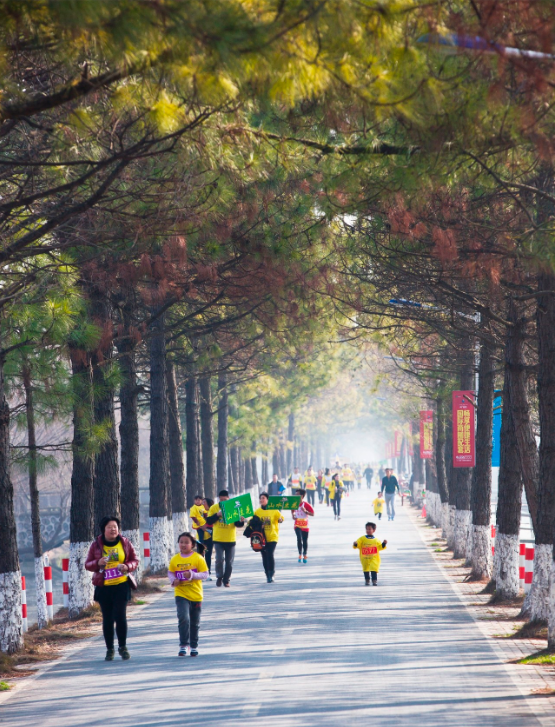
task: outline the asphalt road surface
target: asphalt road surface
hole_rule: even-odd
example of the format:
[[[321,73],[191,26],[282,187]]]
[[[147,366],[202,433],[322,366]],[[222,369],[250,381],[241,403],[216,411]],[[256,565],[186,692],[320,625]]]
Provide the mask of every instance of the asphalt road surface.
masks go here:
[[[12,727],[71,727],[116,725],[120,727],[244,726],[250,722],[268,727],[317,727],[373,724],[382,727],[533,727],[539,724],[507,671],[489,645],[420,540],[419,534],[398,501],[396,521],[379,523],[377,535],[390,541],[383,555],[378,587],[365,587],[357,552],[352,549],[352,541],[364,533],[364,522],[373,519],[369,503],[375,496],[376,489],[357,491],[344,500],[342,521],[334,521],[331,509],[318,505],[311,526],[308,566],[298,565],[291,516],[287,513],[276,555],[276,583],[266,584],[259,556],[251,551],[245,538],[240,537],[231,589],[215,588],[215,581],[206,584],[198,659],[179,657],[175,608],[171,592],[141,611],[130,621],[130,661],[103,662],[105,651],[102,639],[97,637],[16,692],[0,709],[0,724]]]

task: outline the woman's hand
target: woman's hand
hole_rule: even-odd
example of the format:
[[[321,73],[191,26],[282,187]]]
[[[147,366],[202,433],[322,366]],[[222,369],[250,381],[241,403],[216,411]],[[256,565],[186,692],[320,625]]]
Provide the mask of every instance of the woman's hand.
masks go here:
[[[123,573],[125,573],[129,572],[129,567],[124,563],[118,565],[118,569]]]
[[[105,567],[108,563],[108,559],[105,557],[103,557],[98,560],[98,565],[101,567]]]

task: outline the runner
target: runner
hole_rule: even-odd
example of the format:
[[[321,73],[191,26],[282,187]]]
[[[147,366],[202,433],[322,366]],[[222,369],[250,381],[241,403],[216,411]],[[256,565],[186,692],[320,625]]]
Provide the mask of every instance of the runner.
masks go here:
[[[325,498],[326,504],[329,508],[330,504],[330,489],[332,478],[332,476],[329,468],[326,468],[324,474],[324,478]]]
[[[341,501],[344,490],[343,482],[339,478],[339,474],[337,473],[333,475],[329,490],[334,512],[334,519],[338,520],[342,518],[340,516],[341,508]]]
[[[317,477],[317,492],[318,496],[319,504],[323,504],[325,489],[325,481],[323,473],[323,470],[319,469]]]
[[[353,548],[359,550],[360,559],[363,569],[366,587],[370,585],[370,576],[372,577],[372,586],[377,586],[377,577],[381,563],[380,552],[387,546],[387,539],[380,543],[374,534],[376,529],[375,523],[368,522],[366,525],[366,535],[361,537],[353,543]]]
[[[381,489],[385,496],[386,508],[387,508],[388,520],[393,521],[395,517],[395,509],[394,505],[396,492],[400,492],[400,490],[397,478],[393,474],[393,470],[390,468],[386,468],[385,475],[382,480],[382,485]]]
[[[208,579],[208,567],[203,557],[195,551],[196,541],[196,536],[190,532],[181,533],[178,539],[179,553],[173,556],[169,563],[168,575],[171,585],[175,590],[175,599],[177,610],[179,634],[180,642],[178,656],[186,656],[190,644],[190,657],[198,657],[198,642],[203,592],[202,581]]]
[[[385,500],[383,497],[383,493],[380,491],[377,496],[372,503],[374,510],[374,515],[378,517],[381,520],[382,515],[385,502]]]
[[[127,637],[126,607],[131,598],[131,590],[129,576],[138,566],[138,559],[132,543],[120,533],[120,520],[116,516],[104,517],[100,523],[100,534],[90,546],[85,564],[86,570],[93,572],[92,582],[95,587],[94,600],[100,604],[103,622],[102,627],[107,651],[105,661],[114,661],[114,622],[118,641],[118,651],[123,660],[128,660],[130,655],[126,645]]]
[[[203,545],[205,548],[204,557],[208,567],[210,576],[205,580],[211,581],[211,564],[214,541],[212,535],[214,529],[206,523],[202,528],[204,531],[204,536]],[[214,502],[211,498],[203,498],[203,506],[207,514]]]
[[[364,476],[366,480],[368,490],[369,489],[371,488],[374,471],[370,465],[368,465],[364,471]]]
[[[291,487],[292,494],[300,487],[302,486],[302,477],[299,470],[299,467],[294,467],[293,473],[289,476],[287,484]]]
[[[304,489],[298,489],[295,493],[301,497],[301,502],[299,508],[291,513],[294,521],[294,528],[297,539],[298,551],[298,563],[307,563],[307,556],[309,529],[309,517],[313,517],[315,513],[313,507],[303,499],[307,493]]]
[[[347,493],[354,489],[354,475],[349,465],[350,464],[345,464],[342,470],[341,474],[341,478],[346,489]]]
[[[207,511],[204,507],[202,495],[198,494],[194,496],[194,503],[190,509],[190,514],[192,525],[196,538],[201,542],[204,540],[204,534],[201,528],[199,533],[199,528],[206,524],[205,518]]]
[[[233,565],[236,543],[236,529],[244,526],[244,519],[243,517],[237,522],[225,525],[222,521],[222,515],[221,508],[219,503],[215,503],[208,512],[206,518],[206,523],[213,526],[213,537],[216,560],[216,586],[221,586],[230,587],[230,581]],[[229,499],[229,494],[227,490],[221,490],[218,495],[220,503]]]
[[[263,522],[264,532],[266,543],[262,552],[262,560],[268,583],[274,583],[273,579],[275,572],[275,559],[274,554],[279,538],[279,524],[283,522],[283,518],[279,510],[268,510],[268,493],[265,492],[260,494],[259,498],[260,506],[254,513]]]
[[[304,474],[304,488],[306,491],[308,501],[313,507],[315,504],[315,494],[317,487],[317,479],[314,474],[311,465]]]

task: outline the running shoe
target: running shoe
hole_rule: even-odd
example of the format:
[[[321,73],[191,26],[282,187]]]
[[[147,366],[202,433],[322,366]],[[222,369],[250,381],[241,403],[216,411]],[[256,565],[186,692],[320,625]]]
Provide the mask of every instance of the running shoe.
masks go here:
[[[217,587],[221,587],[222,585],[223,579],[219,577],[218,577],[216,581],[216,585]]]
[[[301,564],[302,558],[299,554],[298,561],[298,563]]]
[[[190,651],[190,656],[193,657],[197,657],[199,652],[198,653],[198,649],[194,648],[191,648]]]
[[[178,655],[179,657],[183,657],[187,655],[187,646],[184,646],[180,645]]]
[[[306,564],[307,564],[308,560],[307,562],[307,558],[306,555],[303,559],[303,563]]]
[[[370,581],[365,581],[365,586],[370,586]]]
[[[228,582],[226,583],[224,583],[224,587],[228,588],[230,587],[230,583]]]
[[[106,655],[105,658],[106,661],[113,661],[114,659],[115,654],[115,650],[113,649],[107,649]]]
[[[130,654],[126,647],[121,647],[117,649],[123,661],[124,660],[129,660],[130,658]]]
[[[373,581],[372,584],[374,586],[378,586],[378,585],[377,581]]]

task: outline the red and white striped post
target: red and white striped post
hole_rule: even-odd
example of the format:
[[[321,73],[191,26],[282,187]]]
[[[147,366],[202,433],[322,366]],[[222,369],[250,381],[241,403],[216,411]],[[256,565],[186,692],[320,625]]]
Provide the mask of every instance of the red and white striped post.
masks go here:
[[[143,532],[143,566],[146,571],[150,565],[150,532]]]
[[[63,591],[63,604],[64,608],[69,608],[69,558],[62,558],[62,565],[63,585],[62,583]]]
[[[21,593],[22,615],[22,627],[23,633],[27,632],[28,628],[27,610],[26,591],[26,581],[25,576],[21,576]]]
[[[525,585],[525,565],[526,543],[519,543],[519,586],[524,589]]]
[[[527,594],[530,591],[533,578],[534,562],[534,547],[525,547],[525,580],[524,589]]]
[[[47,620],[49,621],[53,620],[53,602],[52,579],[52,569],[50,565],[45,565],[44,568],[45,590],[46,594],[46,604]],[[49,558],[45,557],[45,563],[48,563],[48,559]]]

